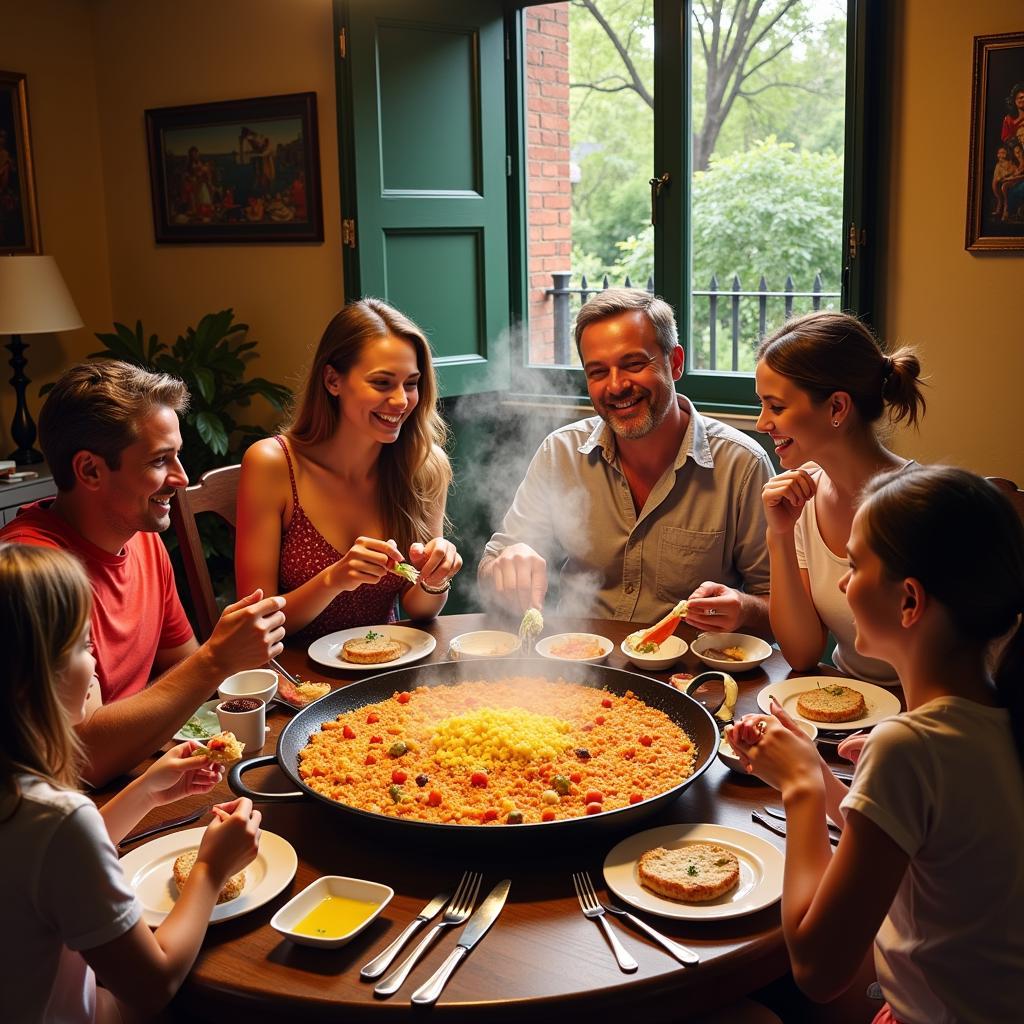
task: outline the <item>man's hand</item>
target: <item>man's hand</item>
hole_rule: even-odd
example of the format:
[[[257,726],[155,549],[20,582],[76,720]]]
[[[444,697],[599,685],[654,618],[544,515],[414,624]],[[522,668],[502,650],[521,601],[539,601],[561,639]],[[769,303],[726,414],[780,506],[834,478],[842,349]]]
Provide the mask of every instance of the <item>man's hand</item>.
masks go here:
[[[688,598],[686,622],[702,631],[711,632],[737,632],[744,623],[745,609],[742,595],[739,591],[711,581],[705,581]]]
[[[205,645],[218,669],[225,675],[262,665],[282,652],[285,633],[284,597],[278,596],[263,599],[263,590],[257,589],[253,593],[226,607]]]
[[[542,608],[547,589],[546,560],[526,543],[517,543],[505,548],[499,555],[481,567],[480,579],[490,584],[500,601],[515,612],[522,613],[531,607]]]

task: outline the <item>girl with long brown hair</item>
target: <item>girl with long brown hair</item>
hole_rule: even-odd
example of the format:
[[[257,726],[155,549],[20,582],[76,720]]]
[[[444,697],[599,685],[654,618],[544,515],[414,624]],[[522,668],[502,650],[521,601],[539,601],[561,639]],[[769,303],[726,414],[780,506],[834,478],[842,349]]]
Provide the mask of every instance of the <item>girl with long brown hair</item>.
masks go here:
[[[812,744],[777,704],[773,716],[747,715],[726,734],[755,774],[781,791],[788,823],[781,917],[794,975],[801,988],[818,1001],[832,1000],[849,985],[872,944],[877,977],[887,1001],[876,1024],[985,1024],[1019,1019],[1024,965],[1024,876],[1019,857],[1024,839],[1024,529],[1010,502],[990,482],[954,467],[915,466],[874,477],[855,516],[848,546],[848,571],[841,583],[855,619],[857,651],[895,666],[908,710],[877,725],[864,743],[849,790],[835,778]],[[834,857],[829,843],[825,813],[844,826]],[[1003,645],[993,672],[989,668],[996,641]]]
[[[443,537],[446,498],[452,472],[443,447],[448,433],[437,409],[437,386],[426,337],[410,319],[378,299],[368,298],[346,305],[327,326],[300,394],[294,417],[282,434],[253,444],[243,459],[237,506],[236,579],[240,594],[260,586],[266,594],[288,594],[287,630],[312,639],[338,629],[395,621],[398,598],[407,616],[422,620],[437,615],[445,602],[450,582],[463,563],[453,543]],[[414,585],[391,570],[405,560],[420,572]]]
[[[846,547],[858,494],[876,473],[908,466],[908,461],[886,447],[876,428],[882,419],[916,425],[925,405],[919,382],[920,363],[908,347],[886,356],[869,330],[856,318],[839,312],[816,311],[789,321],[760,345],[756,367],[756,389],[762,407],[756,428],[770,435],[783,470],[763,487],[771,577],[769,608],[772,630],[786,659],[795,670],[815,668],[824,653],[829,632],[836,638],[835,664],[847,675],[875,682],[894,682],[893,667],[859,654],[853,646],[853,618],[837,584],[846,571]]]
[[[89,632],[92,598],[88,578],[75,556],[58,549],[3,543],[0,547],[0,645],[4,651],[5,671],[0,697],[0,848],[4,852],[0,883],[0,899],[8,941],[0,961],[0,989],[5,1021],[52,1020],[109,1024],[152,1018],[172,997],[195,961],[219,892],[227,880],[255,858],[258,849],[260,816],[247,798],[220,805],[200,845],[196,865],[170,913],[155,933],[142,921],[140,905],[123,878],[115,846],[141,818],[157,807],[216,786],[222,770],[194,751],[193,740],[176,745],[99,809],[78,789],[83,756],[73,730],[84,718],[89,689],[96,684]]]

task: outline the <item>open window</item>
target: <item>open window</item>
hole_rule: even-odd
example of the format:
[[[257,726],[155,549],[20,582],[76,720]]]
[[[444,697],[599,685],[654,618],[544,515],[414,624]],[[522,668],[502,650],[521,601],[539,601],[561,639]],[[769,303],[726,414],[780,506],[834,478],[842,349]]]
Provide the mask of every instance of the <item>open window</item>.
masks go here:
[[[570,333],[575,311],[589,293],[608,284],[652,288],[675,307],[688,362],[683,387],[703,407],[741,413],[753,405],[753,355],[758,339],[791,312],[830,304],[870,316],[872,276],[866,224],[873,202],[868,168],[877,167],[878,76],[868,61],[877,48],[883,6],[876,0],[566,0],[550,3],[487,0],[337,0],[343,204],[348,294],[381,294],[425,326],[435,347],[445,395],[501,391],[583,396],[585,389]]]

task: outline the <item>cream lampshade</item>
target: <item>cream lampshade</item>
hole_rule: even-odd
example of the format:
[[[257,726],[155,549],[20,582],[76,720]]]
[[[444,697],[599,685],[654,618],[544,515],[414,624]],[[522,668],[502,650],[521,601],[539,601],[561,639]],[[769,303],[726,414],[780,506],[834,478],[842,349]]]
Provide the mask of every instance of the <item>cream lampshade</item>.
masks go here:
[[[20,340],[22,334],[52,333],[82,327],[83,323],[53,257],[44,255],[20,256],[0,257],[0,334],[10,334],[12,339],[6,346],[13,356],[9,363],[15,371],[11,382],[16,392],[16,408],[11,428],[11,436],[18,448],[9,456],[20,465],[42,462],[42,454],[33,447],[37,430],[28,411],[25,394],[30,379],[23,372],[28,363],[23,354],[28,346]]]

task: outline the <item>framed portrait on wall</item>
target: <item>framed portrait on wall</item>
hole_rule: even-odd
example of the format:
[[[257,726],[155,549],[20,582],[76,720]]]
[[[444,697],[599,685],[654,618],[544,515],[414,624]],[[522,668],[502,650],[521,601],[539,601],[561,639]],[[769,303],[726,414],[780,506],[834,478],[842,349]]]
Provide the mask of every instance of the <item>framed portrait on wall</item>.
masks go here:
[[[323,242],[323,235],[316,97],[314,92],[145,110],[156,242],[161,243],[236,243]]]
[[[16,72],[0,71],[0,254],[40,254],[41,246],[29,127],[26,75]]]
[[[1024,36],[1023,32],[975,37],[974,42],[971,131],[966,248],[972,251],[1024,251]]]

